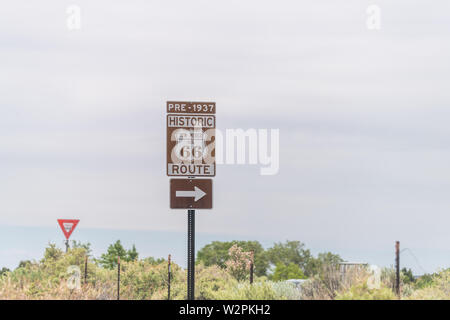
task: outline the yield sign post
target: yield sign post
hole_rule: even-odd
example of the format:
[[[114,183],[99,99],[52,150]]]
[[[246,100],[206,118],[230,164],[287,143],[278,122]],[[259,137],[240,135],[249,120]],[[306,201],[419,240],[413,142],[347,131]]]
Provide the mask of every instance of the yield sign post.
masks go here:
[[[65,242],[66,246],[66,252],[68,251],[69,245],[69,239],[72,233],[77,225],[79,221],[78,219],[59,219],[57,220],[65,236],[66,240]]]

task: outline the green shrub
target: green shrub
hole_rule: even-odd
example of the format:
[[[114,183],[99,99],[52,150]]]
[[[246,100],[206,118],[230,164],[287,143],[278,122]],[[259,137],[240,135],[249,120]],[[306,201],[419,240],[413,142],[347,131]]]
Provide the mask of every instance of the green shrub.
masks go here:
[[[413,300],[450,300],[450,268],[439,272],[431,277],[431,280],[427,279],[426,285],[425,285],[419,289],[413,291],[407,298]]]
[[[272,286],[273,290],[274,290],[277,297],[277,299],[284,300],[301,300],[301,289],[296,286],[295,284],[286,282],[282,281],[284,282],[269,282]]]
[[[383,287],[376,289],[369,289],[366,283],[362,283],[364,284],[359,284],[351,286],[350,289],[337,294],[335,298],[337,300],[393,300],[397,298],[390,288]]]
[[[127,299],[159,299],[157,300],[167,299],[168,287],[168,271],[167,262],[156,264],[149,260],[141,260],[139,261],[125,262],[121,265],[123,266],[121,278],[122,296]],[[171,299],[181,298],[180,295],[179,284],[185,280],[184,273],[178,265],[172,262],[171,269]]]
[[[196,266],[196,288],[195,293],[196,295],[196,299],[203,300],[207,300],[216,299],[216,298],[220,291],[226,290],[230,290],[238,284],[238,281],[229,273],[226,270],[215,265],[206,267],[201,264]]]
[[[230,259],[237,267],[228,269],[215,265],[205,266],[201,264],[196,265],[196,299],[276,300],[293,299],[388,300],[396,298],[391,288],[394,273],[389,269],[384,272],[380,289],[371,289],[367,284],[367,280],[370,275],[365,269],[358,269],[347,275],[345,282],[337,268],[333,267],[323,268],[321,273],[310,279],[299,289],[294,284],[281,281],[276,282],[268,281],[266,277],[256,277],[252,286],[246,278],[248,262],[244,253],[236,249],[236,259]],[[39,261],[23,261],[15,270],[4,272],[0,276],[0,299],[117,299],[117,269],[105,268],[90,260],[87,266],[87,284],[84,283],[84,264],[89,248],[81,246],[74,247],[66,253],[51,244],[45,249],[43,258]],[[139,260],[122,261],[121,268],[120,294],[122,299],[167,299],[167,261],[148,258]],[[402,294],[404,299],[450,299],[450,268],[435,274],[427,276],[403,286]],[[171,299],[186,299],[186,270],[172,262],[171,285]],[[72,266],[78,266],[81,285],[78,289],[68,286],[72,276],[67,269]],[[278,278],[302,276],[295,267],[294,273],[284,272],[279,267]],[[236,271],[242,272],[242,282],[236,279]]]
[[[236,286],[229,288],[224,289],[216,292],[213,299],[234,300],[274,300],[280,298],[277,293],[269,282],[258,282],[253,284],[245,283],[240,283]]]

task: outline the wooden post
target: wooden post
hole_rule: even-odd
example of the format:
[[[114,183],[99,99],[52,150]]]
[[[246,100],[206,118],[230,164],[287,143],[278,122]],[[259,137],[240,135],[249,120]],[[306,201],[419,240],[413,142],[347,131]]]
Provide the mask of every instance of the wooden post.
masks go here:
[[[118,274],[117,291],[117,300],[120,300],[120,255],[118,258]]]
[[[88,261],[88,257],[86,254],[85,259],[85,263],[84,278],[84,283],[86,286],[87,282],[87,267]]]
[[[254,251],[251,251],[251,255],[250,270],[250,284],[253,284],[253,280],[254,266]]]
[[[171,256],[169,253],[168,258],[168,300],[170,300],[170,292],[171,276]]]
[[[400,242],[398,241],[396,241],[395,246],[395,264],[396,272],[395,287],[395,291],[398,297],[400,298]]]

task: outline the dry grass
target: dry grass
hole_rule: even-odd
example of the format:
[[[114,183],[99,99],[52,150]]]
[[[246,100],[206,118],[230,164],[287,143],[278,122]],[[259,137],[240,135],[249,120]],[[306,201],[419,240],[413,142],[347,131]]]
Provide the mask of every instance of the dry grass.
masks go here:
[[[70,276],[67,272],[69,267],[76,266],[84,271],[84,259],[86,252],[81,249],[70,250],[66,255],[53,248],[49,248],[41,261],[31,263],[0,276],[0,299],[21,300],[35,299],[64,300],[117,300],[117,270],[104,269],[91,261],[88,265],[87,284],[80,285],[79,289],[69,289]],[[336,266],[329,265],[324,267],[318,275],[308,280],[302,287],[300,298],[306,300],[363,299],[397,299],[392,291],[393,273],[389,268],[383,271],[380,286],[374,288],[368,285],[368,280],[371,275],[367,268],[352,268],[343,275]],[[206,267],[199,265],[196,271],[196,299],[298,299],[298,297],[280,283],[271,283],[264,278],[256,279],[253,286],[248,285],[248,281],[238,282],[228,270],[215,266]],[[148,261],[122,262],[120,299],[167,299],[167,263],[154,264]],[[425,287],[404,286],[403,299],[450,299],[450,269],[436,274]],[[173,262],[172,268],[171,299],[186,299],[186,272]]]

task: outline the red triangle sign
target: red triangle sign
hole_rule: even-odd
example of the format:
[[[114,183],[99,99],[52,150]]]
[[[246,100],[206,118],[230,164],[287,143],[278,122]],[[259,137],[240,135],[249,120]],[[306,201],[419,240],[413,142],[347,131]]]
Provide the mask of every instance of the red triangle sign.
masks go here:
[[[67,240],[68,240],[70,236],[74,230],[77,225],[79,221],[80,220],[72,219],[59,219],[57,220]]]

